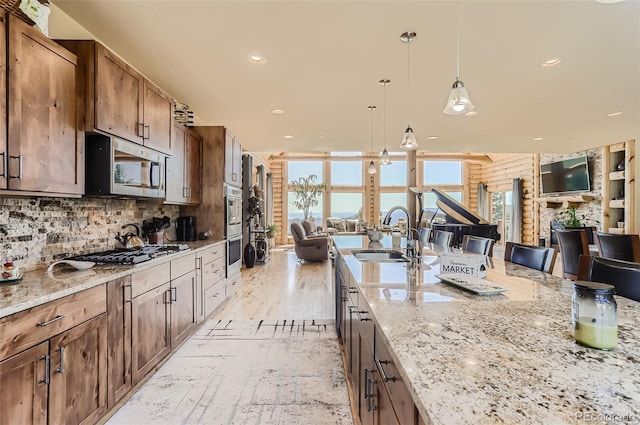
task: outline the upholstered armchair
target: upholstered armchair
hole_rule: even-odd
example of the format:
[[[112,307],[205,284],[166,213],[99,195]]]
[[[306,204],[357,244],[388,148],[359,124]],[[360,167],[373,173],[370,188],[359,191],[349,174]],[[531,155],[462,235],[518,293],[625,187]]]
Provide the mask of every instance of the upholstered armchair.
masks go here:
[[[328,259],[329,255],[329,237],[325,234],[310,234],[308,235],[302,223],[297,221],[290,224],[290,228],[295,244],[295,253],[300,260],[313,261],[323,261]]]

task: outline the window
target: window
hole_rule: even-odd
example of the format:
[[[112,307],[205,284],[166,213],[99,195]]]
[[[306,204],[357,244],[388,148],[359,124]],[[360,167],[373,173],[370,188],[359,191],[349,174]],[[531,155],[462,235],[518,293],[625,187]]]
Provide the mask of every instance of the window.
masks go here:
[[[436,204],[437,197],[433,192],[423,193],[423,214],[422,221],[427,223],[433,221],[434,223],[443,222],[445,221],[445,216],[443,212],[439,210]],[[457,201],[462,203],[462,192],[444,192],[448,195]]]
[[[297,208],[294,204],[296,197],[292,191],[288,191],[288,216],[287,229],[290,234],[290,224],[295,220],[304,220],[304,215],[303,211]],[[317,225],[321,226],[324,221],[323,212],[323,194],[318,198],[318,204],[310,208],[309,218],[313,219]]]
[[[347,186],[363,186],[362,173],[362,161],[331,161],[331,185],[334,186],[340,185]]]
[[[346,219],[362,219],[363,211],[362,209],[363,205],[363,193],[331,193],[331,210],[330,217],[338,217]]]
[[[380,205],[381,217],[384,217],[391,208],[395,206],[400,206],[406,208],[407,204],[407,196],[406,191],[402,193],[380,193]],[[406,214],[401,210],[395,210],[391,216],[390,224],[396,223],[400,217],[405,217],[406,220]]]
[[[462,163],[459,161],[423,161],[423,184],[431,186],[436,185],[462,185]]]
[[[288,161],[288,181],[298,180],[298,178],[303,177],[307,177],[312,174],[318,177],[315,183],[319,183],[323,182],[323,161]]]
[[[406,186],[407,178],[407,162],[403,160],[404,161],[394,161],[389,165],[380,166],[380,186]]]

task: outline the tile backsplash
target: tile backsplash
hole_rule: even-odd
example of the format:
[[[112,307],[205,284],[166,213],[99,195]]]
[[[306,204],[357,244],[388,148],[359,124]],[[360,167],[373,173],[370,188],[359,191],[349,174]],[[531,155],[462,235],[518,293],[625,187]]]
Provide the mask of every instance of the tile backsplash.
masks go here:
[[[0,261],[12,260],[17,266],[26,271],[45,266],[55,260],[78,254],[108,250],[121,245],[114,239],[118,231],[123,232],[122,226],[129,223],[141,224],[144,219],[169,216],[173,225],[179,214],[179,206],[165,205],[160,201],[150,201],[97,198],[14,198],[0,197]],[[174,226],[164,231],[167,239],[175,239]]]

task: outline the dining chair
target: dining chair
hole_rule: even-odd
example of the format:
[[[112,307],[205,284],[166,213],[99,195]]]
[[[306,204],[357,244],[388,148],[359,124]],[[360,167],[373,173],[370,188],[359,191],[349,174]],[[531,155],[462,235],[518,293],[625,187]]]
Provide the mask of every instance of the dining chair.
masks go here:
[[[572,280],[577,280],[578,276],[579,255],[589,256],[589,248],[587,231],[584,229],[565,229],[563,230],[555,230],[559,243],[563,269],[563,277]]]
[[[578,280],[606,283],[615,286],[616,294],[635,301],[640,301],[640,263],[626,261],[606,258],[580,255],[579,261]]]
[[[426,244],[430,242],[431,234],[431,229],[429,228],[423,227],[419,227],[418,232],[418,234],[420,242],[420,246],[426,246]]]
[[[506,242],[504,261],[510,262],[551,274],[553,270],[557,253],[554,248],[549,248],[532,246],[511,242]]]
[[[470,235],[464,235],[462,242],[462,251],[474,253],[484,255],[492,256],[493,252],[493,248],[495,241],[494,239]]]
[[[640,236],[637,234],[615,234],[599,232],[596,232],[595,240],[601,257],[626,261],[636,262],[640,262]]]
[[[440,230],[435,230],[433,236],[433,243],[436,245],[450,246],[454,235],[453,232],[444,231]]]

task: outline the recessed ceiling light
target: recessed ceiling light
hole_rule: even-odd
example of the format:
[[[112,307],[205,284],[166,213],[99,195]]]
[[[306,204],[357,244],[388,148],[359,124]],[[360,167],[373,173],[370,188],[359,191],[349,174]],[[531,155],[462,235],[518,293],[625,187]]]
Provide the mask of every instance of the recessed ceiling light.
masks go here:
[[[430,140],[434,140],[438,139],[438,136],[428,136],[427,139]]]
[[[542,68],[555,66],[561,62],[561,58],[552,58],[539,63],[539,67]]]
[[[270,112],[277,115],[280,115],[285,113],[285,111],[281,109],[271,109]]]
[[[470,111],[466,113],[463,115],[470,116],[474,116],[478,114],[478,112],[476,111]]]
[[[322,133],[319,137],[322,139],[324,139],[326,136],[323,134]]]
[[[607,117],[613,117],[622,115],[624,113],[621,111],[618,111],[614,112],[606,114]]]
[[[544,139],[541,137],[537,137],[532,139],[534,140],[532,141],[540,141]]]
[[[265,63],[265,59],[261,56],[257,55],[250,55],[249,57],[249,61],[255,64],[261,64]]]
[[[283,137],[286,139],[291,139],[294,137],[291,135],[284,135]]]

